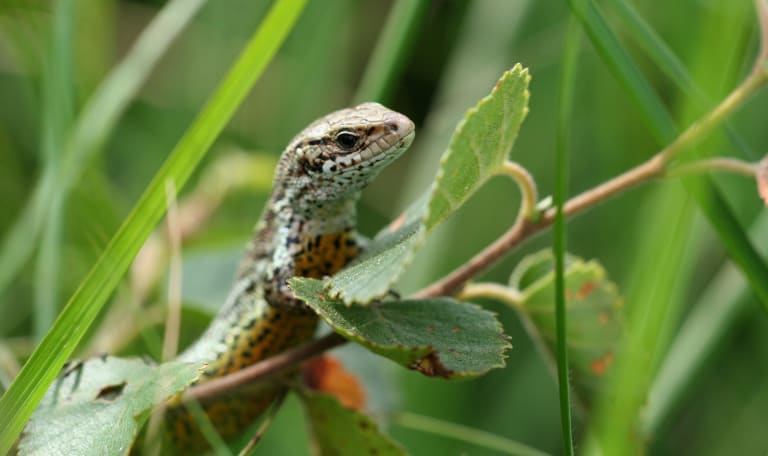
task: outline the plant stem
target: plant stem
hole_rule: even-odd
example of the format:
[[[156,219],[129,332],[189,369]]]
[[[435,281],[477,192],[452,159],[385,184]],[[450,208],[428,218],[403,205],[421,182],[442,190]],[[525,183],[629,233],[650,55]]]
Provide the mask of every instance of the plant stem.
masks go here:
[[[518,290],[492,282],[485,283],[472,283],[468,284],[461,290],[457,296],[458,299],[466,301],[472,300],[478,298],[487,298],[496,300],[507,304],[516,309],[520,308],[522,301],[522,296]]]
[[[188,401],[185,405],[201,433],[210,446],[216,456],[232,456],[232,453],[214,426],[203,407],[196,401]]]
[[[182,400],[186,401],[192,399],[199,401],[214,397],[238,387],[272,376],[290,367],[319,355],[327,350],[346,343],[346,339],[335,333],[331,333],[325,336],[295,348],[266,359],[234,373],[194,386],[186,391]]]
[[[554,231],[552,252],[555,262],[555,306],[556,328],[556,357],[561,426],[564,453],[569,456],[575,455],[572,418],[567,337],[567,321],[565,287],[565,256],[567,239],[565,226],[564,203],[567,195],[569,142],[570,130],[578,54],[581,36],[576,20],[571,16],[565,42],[565,47],[560,78],[558,117],[556,129],[556,172],[554,198],[555,206]]]
[[[538,193],[535,181],[529,172],[523,167],[517,163],[507,160],[503,164],[500,173],[512,177],[518,185],[522,194],[522,203],[519,216],[532,221],[537,217],[538,213],[536,205],[538,201]]]
[[[678,177],[693,174],[698,174],[716,171],[722,171],[751,177],[755,177],[757,170],[757,164],[737,159],[726,157],[716,157],[714,158],[701,160],[689,163],[669,170],[666,174],[667,177]]]
[[[267,416],[261,424],[255,434],[248,442],[244,448],[240,451],[238,456],[252,456],[255,452],[256,447],[261,440],[265,432],[272,423],[278,412],[281,408],[287,395],[288,389],[284,389],[273,403]]]
[[[712,110],[702,118],[690,126],[660,153],[666,163],[690,146],[706,133],[710,132],[713,128],[740,106],[763,85],[768,81],[767,72],[754,71],[719,104]]]
[[[414,298],[423,298],[450,295],[459,291],[467,280],[475,276],[503,257],[506,253],[524,241],[541,232],[555,221],[555,209],[548,209],[537,222],[530,222],[520,217],[513,226],[499,238],[463,265],[436,282],[416,293]],[[664,165],[660,155],[656,156],[632,169],[570,199],[563,207],[563,214],[568,217],[575,215],[605,200],[638,184],[663,175]]]

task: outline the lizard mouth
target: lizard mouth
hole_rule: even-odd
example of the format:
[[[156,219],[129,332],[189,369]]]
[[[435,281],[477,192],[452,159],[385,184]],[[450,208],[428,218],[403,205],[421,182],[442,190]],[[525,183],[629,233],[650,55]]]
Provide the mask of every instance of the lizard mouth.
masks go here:
[[[410,146],[415,136],[415,132],[412,130],[404,135],[388,132],[371,139],[367,147],[354,154],[357,156],[352,158],[352,165],[357,161],[365,162],[384,160],[391,156],[393,160],[401,155],[404,150]]]
[[[367,147],[360,151],[361,159],[365,161],[381,155],[394,155],[394,158],[398,157],[404,149],[410,146],[415,136],[415,125],[408,117],[396,112],[390,112],[383,118],[383,123],[380,127],[380,133],[375,138],[371,138]]]

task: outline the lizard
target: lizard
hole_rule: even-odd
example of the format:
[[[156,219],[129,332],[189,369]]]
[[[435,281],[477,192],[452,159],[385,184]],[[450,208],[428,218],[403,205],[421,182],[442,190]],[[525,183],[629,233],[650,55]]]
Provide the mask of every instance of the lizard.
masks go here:
[[[221,309],[200,338],[177,357],[181,361],[207,362],[196,384],[229,374],[309,340],[315,333],[318,317],[304,302],[295,298],[286,281],[294,276],[320,278],[333,275],[360,254],[365,242],[356,230],[356,204],[361,192],[383,168],[399,157],[411,144],[415,135],[414,123],[406,116],[376,103],[365,103],[354,107],[333,112],[313,122],[291,140],[278,161],[272,193],[255,229],[255,233],[239,268],[236,279]],[[226,440],[239,434],[260,415],[281,392],[283,387],[276,384],[259,384],[201,404],[216,430]],[[171,404],[166,412],[167,434],[173,445],[185,454],[205,450],[207,444],[183,404]]]

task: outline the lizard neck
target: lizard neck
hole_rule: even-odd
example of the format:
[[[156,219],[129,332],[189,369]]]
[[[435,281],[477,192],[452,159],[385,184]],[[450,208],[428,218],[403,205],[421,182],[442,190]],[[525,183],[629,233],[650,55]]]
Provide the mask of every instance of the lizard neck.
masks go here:
[[[356,213],[355,204],[359,196],[359,192],[354,193],[347,198],[335,200],[317,201],[309,199],[302,191],[290,187],[285,190],[274,195],[270,205],[270,213],[267,218],[278,237],[293,236],[314,236],[351,230],[356,224]]]
[[[360,252],[355,228],[356,222],[356,212],[355,205],[359,192],[355,193],[344,199],[316,202],[309,201],[302,192],[289,186],[277,186],[257,227],[255,236],[248,255],[242,265],[241,276],[261,277],[266,282],[280,282],[294,276],[299,276],[319,278],[333,274]]]

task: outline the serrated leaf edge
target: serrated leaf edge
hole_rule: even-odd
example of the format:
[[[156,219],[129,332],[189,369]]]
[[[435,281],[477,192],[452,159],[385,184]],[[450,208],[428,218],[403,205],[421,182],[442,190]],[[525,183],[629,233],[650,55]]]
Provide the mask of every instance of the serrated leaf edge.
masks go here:
[[[506,367],[507,352],[513,347],[510,342],[511,338],[504,332],[503,326],[498,318],[498,314],[490,311],[476,304],[469,302],[453,300],[461,305],[471,306],[493,318],[497,335],[504,341],[501,350],[501,359],[499,363],[491,366],[487,369],[480,371],[449,371],[444,375],[434,375],[440,377],[448,379],[469,379],[481,376],[493,369]],[[396,345],[386,345],[377,343],[364,338],[358,333],[341,328],[335,325],[327,318],[327,314],[321,309],[311,307],[334,331],[347,339],[355,342],[386,358],[393,359],[381,352],[395,351],[402,346]],[[440,360],[440,351],[431,345],[411,346],[408,350],[420,354],[408,365],[400,364],[411,370],[417,370],[412,367],[419,361],[435,355]],[[421,300],[406,300],[398,301],[404,303]]]

